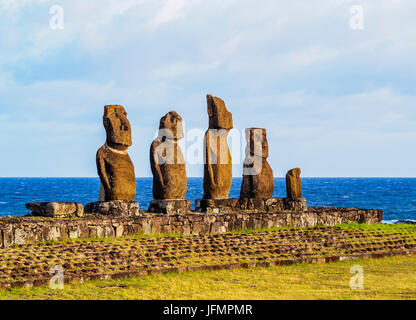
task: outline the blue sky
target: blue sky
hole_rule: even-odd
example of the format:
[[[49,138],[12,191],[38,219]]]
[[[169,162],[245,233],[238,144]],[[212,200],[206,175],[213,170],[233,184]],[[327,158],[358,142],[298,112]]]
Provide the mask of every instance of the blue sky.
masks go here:
[[[207,129],[206,94],[210,93],[225,100],[233,116],[237,134],[247,127],[263,127],[267,129],[270,151],[269,161],[276,176],[282,176],[292,167],[302,167],[303,176],[341,177],[416,176],[416,58],[416,2],[412,0],[310,0],[306,1],[266,0],[88,0],[49,1],[37,0],[0,0],[0,130],[1,138],[0,176],[96,176],[95,152],[106,140],[102,122],[103,105],[120,104],[126,108],[133,130],[133,144],[129,152],[135,166],[137,176],[151,176],[148,152],[160,119],[167,111],[176,110],[184,119],[188,138],[192,140],[192,133]],[[52,5],[60,5],[64,10],[64,30],[52,30],[48,24],[53,15],[48,12]],[[364,29],[354,30],[350,28],[351,5],[360,5],[364,10]],[[188,176],[202,176],[202,165],[187,164]],[[241,176],[241,164],[235,163],[234,176]]]

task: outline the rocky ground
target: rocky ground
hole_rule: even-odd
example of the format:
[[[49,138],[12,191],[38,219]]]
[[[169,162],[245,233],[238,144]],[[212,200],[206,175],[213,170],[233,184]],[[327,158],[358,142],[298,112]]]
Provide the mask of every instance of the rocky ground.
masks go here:
[[[51,278],[50,268],[57,265],[63,266],[65,282],[115,278],[165,272],[241,268],[257,266],[284,265],[303,262],[319,263],[358,258],[372,258],[393,255],[413,254],[416,250],[416,227],[409,225],[378,225],[365,227],[353,226],[327,227],[318,227],[306,229],[279,229],[264,231],[231,233],[202,236],[143,236],[103,239],[91,239],[22,245],[0,249],[0,286],[6,288],[17,286],[29,286],[47,284]]]

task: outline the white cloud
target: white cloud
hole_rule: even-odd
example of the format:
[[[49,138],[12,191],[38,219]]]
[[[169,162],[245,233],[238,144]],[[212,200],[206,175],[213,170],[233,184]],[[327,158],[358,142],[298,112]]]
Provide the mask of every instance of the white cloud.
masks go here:
[[[230,40],[225,43],[219,50],[220,57],[221,56],[229,56],[235,53],[235,52],[238,48],[239,45],[244,41],[245,35],[240,33],[235,36]]]
[[[6,11],[9,14],[15,13],[24,6],[30,4],[38,3],[39,4],[50,2],[50,0],[0,0],[0,10]]]
[[[307,67],[314,64],[319,63],[326,63],[337,56],[337,51],[333,49],[321,47],[322,46],[314,46],[306,48],[302,48],[298,50],[283,54],[283,55],[277,58],[280,68],[295,70],[299,68]]]
[[[196,76],[204,72],[215,69],[219,67],[220,63],[219,61],[214,61],[211,63],[204,64],[204,63],[199,64],[195,64],[189,63],[183,61],[179,61],[170,64],[162,66],[156,69],[151,72],[151,77],[155,79],[174,79],[178,77],[187,76],[191,75]]]
[[[152,28],[156,28],[164,24],[177,20],[181,15],[182,11],[185,6],[186,2],[185,0],[165,0],[163,5],[157,12],[154,18],[149,24]],[[190,1],[192,0],[187,0]]]

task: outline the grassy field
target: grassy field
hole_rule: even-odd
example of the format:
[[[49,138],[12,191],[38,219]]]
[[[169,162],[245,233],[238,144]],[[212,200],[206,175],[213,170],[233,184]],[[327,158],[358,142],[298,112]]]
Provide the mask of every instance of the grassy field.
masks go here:
[[[73,299],[77,300],[86,299],[139,299],[416,299],[416,256],[408,256],[366,260],[359,260],[326,264],[302,264],[293,266],[229,270],[205,272],[174,273],[116,280],[98,281],[92,281],[82,284],[66,284],[63,290],[52,289],[48,287],[28,288],[17,288],[10,290],[0,290],[0,299]],[[363,267],[364,273],[364,290],[351,290],[349,284],[351,276],[350,269],[352,265],[359,265]]]
[[[121,271],[135,263],[137,268],[159,266],[167,259],[171,265],[194,264],[216,264],[242,259],[246,261],[286,259],[294,256],[305,257],[309,254],[313,256],[351,255],[369,252],[382,252],[414,247],[416,239],[416,226],[407,224],[385,225],[348,224],[338,225],[338,229],[330,228],[274,228],[270,230],[247,230],[234,232],[230,234],[200,237],[196,236],[164,235],[139,235],[120,238],[68,240],[0,249],[0,279],[15,278],[25,273],[44,272],[50,279],[49,270],[50,265],[63,264],[66,275],[92,272],[97,269]],[[289,266],[275,266],[267,268],[239,269],[215,271],[201,271],[185,273],[172,273],[103,281],[91,281],[83,284],[75,283],[65,284],[64,290],[55,290],[48,287],[0,289],[0,299],[170,299],[416,299],[416,256],[397,256],[379,259],[346,261],[328,264],[301,264]],[[351,290],[349,285],[351,277],[350,268],[358,264],[364,268],[364,290]],[[411,253],[407,249],[401,252]]]

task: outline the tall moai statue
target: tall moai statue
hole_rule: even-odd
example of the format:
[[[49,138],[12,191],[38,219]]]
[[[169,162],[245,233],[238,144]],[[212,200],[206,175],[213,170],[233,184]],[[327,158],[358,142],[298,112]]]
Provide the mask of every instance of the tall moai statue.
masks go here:
[[[246,156],[243,169],[243,178],[240,195],[240,198],[244,198],[267,199],[272,198],[274,190],[274,181],[273,172],[267,160],[269,154],[267,137],[266,136],[266,129],[258,128],[250,128],[246,130],[246,139],[247,143],[245,152]]]
[[[106,105],[104,109],[103,124],[106,131],[106,143],[97,151],[96,160],[98,174],[101,182],[100,201],[113,201],[115,200],[134,201],[136,193],[136,181],[133,163],[130,158],[127,151],[128,147],[132,145],[131,128],[125,109],[119,105]]]
[[[300,176],[301,172],[301,168],[296,168],[289,171],[288,172],[286,176],[286,182],[287,198],[290,199],[297,199],[302,198],[302,185]]]
[[[184,200],[187,189],[187,184],[186,169],[184,157],[178,141],[184,137],[182,122],[182,118],[176,111],[171,111],[161,118],[159,128],[159,132],[158,136],[151,145],[150,152],[150,162],[153,175],[153,196],[155,200]]]
[[[231,155],[227,140],[228,133],[233,127],[232,113],[228,111],[223,100],[209,95],[207,97],[207,103],[209,119],[209,128],[205,134],[204,143],[204,178],[203,182],[204,192],[203,199],[228,199],[232,181],[232,168]]]

